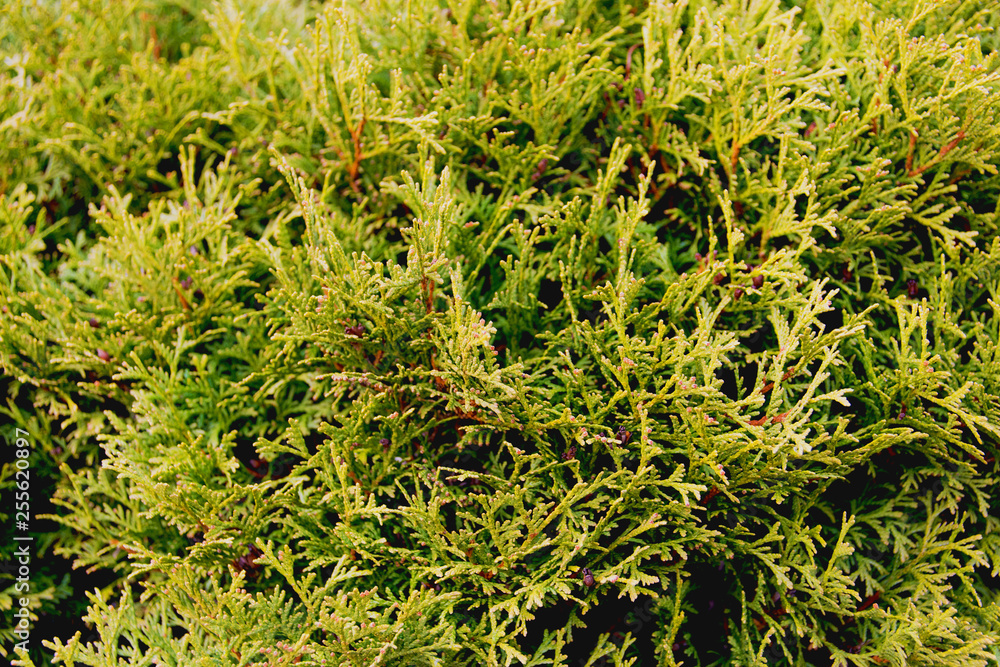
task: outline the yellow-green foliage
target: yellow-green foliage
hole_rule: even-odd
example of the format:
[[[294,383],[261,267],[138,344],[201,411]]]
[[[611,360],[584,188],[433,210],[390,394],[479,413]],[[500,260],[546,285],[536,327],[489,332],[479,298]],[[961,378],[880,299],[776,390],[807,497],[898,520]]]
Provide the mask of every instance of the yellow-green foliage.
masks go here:
[[[971,666],[1000,663],[1000,226],[1000,65],[996,0],[856,1],[340,0],[323,4],[290,0],[10,0],[0,11],[0,347],[9,446],[18,427],[30,433],[35,538],[30,656],[5,629],[3,651],[19,664],[108,665],[699,665]],[[60,571],[60,558],[110,577],[83,597]],[[14,467],[3,464],[4,522],[13,526]],[[4,579],[0,607],[17,608],[20,594]]]

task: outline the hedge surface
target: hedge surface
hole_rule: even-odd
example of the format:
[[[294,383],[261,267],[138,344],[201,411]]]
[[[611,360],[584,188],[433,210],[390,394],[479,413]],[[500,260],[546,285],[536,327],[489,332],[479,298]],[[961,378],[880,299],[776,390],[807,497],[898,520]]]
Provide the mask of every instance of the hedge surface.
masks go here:
[[[380,0],[215,0],[12,0],[0,10],[0,353],[8,450],[27,431],[34,546],[29,590],[5,573],[0,607],[31,610],[32,641],[0,631],[14,664],[109,665],[984,665],[1000,662],[1000,226],[1000,2],[937,0],[840,1]],[[16,459],[0,475],[5,525],[15,526]]]

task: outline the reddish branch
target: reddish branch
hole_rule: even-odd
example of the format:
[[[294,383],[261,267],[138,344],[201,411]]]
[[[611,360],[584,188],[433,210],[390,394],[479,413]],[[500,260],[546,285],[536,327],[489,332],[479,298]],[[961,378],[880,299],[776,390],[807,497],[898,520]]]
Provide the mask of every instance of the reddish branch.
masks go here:
[[[787,417],[790,412],[786,412],[772,416],[764,415],[756,419],[749,420],[748,424],[752,426],[760,426],[766,424],[769,420],[772,423],[782,423]],[[793,368],[786,371],[782,376],[780,381],[782,382],[793,376],[797,371]],[[762,387],[762,394],[766,394],[774,387],[774,383],[769,381]]]
[[[431,312],[433,308],[434,288],[436,284],[425,276],[421,278],[421,287],[424,294],[425,307],[427,314]]]
[[[794,375],[796,369],[792,368],[794,369],[790,369],[783,374],[781,381],[785,381]],[[766,394],[768,392],[773,388],[774,384],[773,382],[767,382],[762,389],[762,393]]]
[[[910,141],[906,163],[907,175],[911,177],[917,176],[936,164],[952,150],[965,138],[965,131],[960,129],[955,138],[941,148],[936,156],[925,164],[914,169],[913,164],[914,154],[917,137],[916,132],[911,132]]]
[[[705,505],[713,498],[721,492],[718,487],[713,486],[709,491],[707,495],[700,501],[700,504]]]
[[[172,278],[173,286],[180,300],[182,306],[185,310],[190,311],[191,307],[189,303],[185,297],[179,281],[176,276]]]
[[[857,611],[859,612],[869,608],[877,602],[881,595],[881,591],[877,591],[868,597],[858,606]]]
[[[140,19],[149,26],[150,37],[150,41],[153,45],[152,52],[155,59],[159,59],[161,54],[161,44],[158,38],[153,17],[147,12],[140,12]]]
[[[911,175],[913,174],[913,169],[912,169],[917,136],[916,132],[911,131],[909,142],[908,155],[907,154],[906,167],[907,173]]]
[[[627,53],[625,69],[625,80],[628,80],[630,76],[632,57],[632,55],[635,49],[638,48],[639,44],[633,44],[629,49]]]

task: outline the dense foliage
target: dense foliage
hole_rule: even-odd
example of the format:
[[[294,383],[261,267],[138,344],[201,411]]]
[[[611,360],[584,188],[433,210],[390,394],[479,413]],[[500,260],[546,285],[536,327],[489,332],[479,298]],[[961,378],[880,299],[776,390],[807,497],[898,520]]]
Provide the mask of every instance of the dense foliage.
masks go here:
[[[1000,662],[1000,178],[1000,4],[991,0],[802,1],[341,0],[320,5],[289,0],[10,0],[0,11],[0,360],[6,392],[4,438],[30,433],[35,546],[30,605],[35,629],[30,657],[5,629],[3,651],[23,664],[104,665],[983,665]],[[13,526],[14,466],[3,464],[4,522]],[[20,597],[6,574],[0,601],[8,617]],[[59,573],[63,556],[102,582]]]

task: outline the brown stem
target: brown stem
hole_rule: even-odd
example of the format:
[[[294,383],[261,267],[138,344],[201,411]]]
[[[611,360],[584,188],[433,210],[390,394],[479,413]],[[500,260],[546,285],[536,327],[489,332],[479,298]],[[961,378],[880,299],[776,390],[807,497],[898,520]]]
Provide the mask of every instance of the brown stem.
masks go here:
[[[881,591],[877,591],[871,595],[862,602],[856,610],[860,612],[872,606],[879,599],[881,595]]]
[[[625,80],[628,80],[630,76],[632,57],[634,50],[640,46],[638,43],[630,47],[627,53],[625,69]]]
[[[970,169],[959,169],[956,173],[949,181],[949,185],[952,185],[956,183],[966,176],[970,174],[972,170]]]
[[[426,312],[430,313],[433,307],[434,283],[425,276],[421,280],[421,287],[424,294],[424,299]]]
[[[717,487],[713,486],[708,493],[700,502],[701,505],[706,505],[708,501],[709,501],[721,492]]]
[[[161,45],[157,35],[155,25],[153,22],[153,18],[146,12],[140,12],[140,19],[149,25],[150,39],[153,46],[153,57],[158,60],[161,54]]]
[[[794,375],[796,369],[792,368],[794,369],[790,369],[783,374],[781,381],[785,381]],[[762,389],[762,393],[766,393],[770,391],[773,387],[774,383],[769,381],[764,385]]]
[[[907,160],[908,174],[909,177],[917,176],[936,164],[945,156],[958,145],[965,136],[964,130],[959,130],[955,138],[940,149],[938,155],[925,164],[914,169],[912,168],[912,159],[913,149],[916,139],[914,134],[911,134],[911,142],[910,153]]]
[[[906,161],[906,169],[908,173],[912,174],[912,170],[915,147],[917,139],[917,135],[915,132],[911,131],[909,142],[908,154]]]
[[[182,289],[176,276],[172,278],[174,288],[180,300],[182,306],[185,310],[190,311],[191,307],[188,302],[183,293]]]

